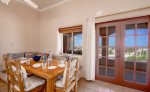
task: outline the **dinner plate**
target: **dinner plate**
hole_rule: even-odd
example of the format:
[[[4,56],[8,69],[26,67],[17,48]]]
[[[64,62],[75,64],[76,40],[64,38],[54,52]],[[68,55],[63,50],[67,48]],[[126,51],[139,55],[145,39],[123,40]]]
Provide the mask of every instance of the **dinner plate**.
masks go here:
[[[38,64],[33,64],[32,67],[37,68],[39,68],[41,65],[41,63],[36,63]]]
[[[20,60],[27,60],[27,58],[21,57]]]
[[[27,62],[27,60],[21,60],[20,63],[23,64]]]
[[[65,67],[65,64],[58,64],[59,67]]]
[[[49,66],[48,69],[56,69],[58,67],[56,66]]]

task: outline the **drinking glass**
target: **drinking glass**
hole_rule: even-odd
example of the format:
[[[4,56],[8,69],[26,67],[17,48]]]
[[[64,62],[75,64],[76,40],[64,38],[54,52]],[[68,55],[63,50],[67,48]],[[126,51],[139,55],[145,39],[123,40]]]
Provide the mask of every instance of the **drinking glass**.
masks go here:
[[[48,63],[44,62],[42,64],[42,69],[45,70],[46,70],[47,66],[47,64]]]
[[[52,60],[52,54],[49,54],[47,61],[48,61],[48,64],[50,64]]]
[[[64,64],[64,63],[66,59],[65,58],[61,58],[60,63],[60,64]]]

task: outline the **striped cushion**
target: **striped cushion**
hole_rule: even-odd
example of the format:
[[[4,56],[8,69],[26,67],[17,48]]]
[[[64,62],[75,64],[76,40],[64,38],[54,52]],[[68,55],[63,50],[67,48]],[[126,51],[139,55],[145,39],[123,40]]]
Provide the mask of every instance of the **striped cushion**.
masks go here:
[[[64,86],[63,82],[63,78],[62,78],[58,80],[57,79],[55,86],[58,87],[63,88]]]
[[[27,88],[31,86],[31,84],[27,76],[27,73],[25,69],[23,69],[25,68],[21,66],[21,73],[23,77],[24,83],[25,88]]]
[[[25,91],[29,91],[35,88],[44,84],[45,84],[45,80],[39,77],[35,76],[30,76],[32,77],[28,77],[29,81],[31,84],[28,88],[25,88]]]
[[[44,84],[45,84],[45,80],[39,77],[35,76],[31,76],[30,78],[29,76],[29,80],[31,84],[28,88],[25,88],[25,91],[29,91]],[[16,85],[15,84],[14,88],[19,91],[20,91],[19,87]]]

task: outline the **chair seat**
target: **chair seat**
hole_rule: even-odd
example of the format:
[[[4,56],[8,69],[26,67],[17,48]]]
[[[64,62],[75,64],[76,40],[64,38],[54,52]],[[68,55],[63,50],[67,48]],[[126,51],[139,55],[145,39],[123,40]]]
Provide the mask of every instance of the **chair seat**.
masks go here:
[[[58,80],[57,80],[55,85],[56,87],[63,88],[64,87],[63,82],[63,78],[62,78]],[[75,77],[74,77],[72,78],[71,78],[70,82],[72,82],[68,84],[71,84],[75,79]]]
[[[65,87],[64,86],[63,83],[63,78],[62,78],[58,80],[57,79],[55,86],[61,88]]]
[[[70,91],[75,85],[75,81],[72,81],[68,87],[67,91],[64,91],[64,87],[63,83],[62,79],[63,81],[63,78],[57,81],[56,82],[55,86],[56,84],[56,92],[70,92]],[[58,90],[60,91],[57,91]]]
[[[37,87],[45,84],[45,80],[39,77],[35,76],[28,77],[29,80],[31,85],[27,88],[25,88],[25,91],[29,91]],[[16,85],[15,87],[19,92],[19,89]]]

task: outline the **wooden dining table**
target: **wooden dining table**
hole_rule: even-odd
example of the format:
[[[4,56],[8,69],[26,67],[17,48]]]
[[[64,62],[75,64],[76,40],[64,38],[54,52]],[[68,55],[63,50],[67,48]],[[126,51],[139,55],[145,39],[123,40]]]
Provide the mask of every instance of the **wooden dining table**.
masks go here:
[[[55,78],[58,76],[63,74],[64,68],[58,67],[59,61],[57,60],[52,60],[51,64],[47,65],[47,67],[50,66],[57,66],[57,68],[55,69],[47,69],[49,68],[43,69],[42,66],[38,68],[33,68],[32,65],[36,63],[40,63],[41,62],[36,62],[32,60],[30,63],[30,65],[24,64],[21,65],[26,69],[27,73],[28,72],[35,75],[40,77],[46,80],[46,92],[55,92],[55,87],[54,89],[55,85]]]

